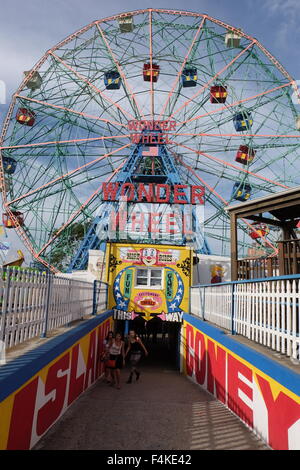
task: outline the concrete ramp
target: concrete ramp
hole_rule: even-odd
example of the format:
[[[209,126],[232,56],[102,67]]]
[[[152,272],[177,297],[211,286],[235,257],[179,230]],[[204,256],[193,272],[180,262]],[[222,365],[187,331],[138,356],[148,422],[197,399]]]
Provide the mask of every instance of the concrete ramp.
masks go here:
[[[138,383],[125,384],[129,373],[127,369],[122,369],[122,389],[118,390],[99,380],[69,408],[62,417],[37,444],[34,449],[43,450],[264,450],[268,448],[235,416],[211,395],[170,367],[160,368],[144,361],[141,367],[142,374]]]

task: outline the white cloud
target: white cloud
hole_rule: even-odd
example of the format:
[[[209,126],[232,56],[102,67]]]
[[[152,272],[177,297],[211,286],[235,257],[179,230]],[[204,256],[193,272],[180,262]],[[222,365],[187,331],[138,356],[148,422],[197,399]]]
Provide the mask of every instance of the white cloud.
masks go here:
[[[296,37],[299,33],[299,29],[298,26],[299,22],[300,6],[299,0],[285,0],[283,3],[282,0],[265,0],[263,7],[267,12],[268,17],[274,21],[274,26],[277,30],[276,38],[278,45],[286,49],[294,46],[295,35]],[[290,39],[291,34],[293,38],[292,43]]]

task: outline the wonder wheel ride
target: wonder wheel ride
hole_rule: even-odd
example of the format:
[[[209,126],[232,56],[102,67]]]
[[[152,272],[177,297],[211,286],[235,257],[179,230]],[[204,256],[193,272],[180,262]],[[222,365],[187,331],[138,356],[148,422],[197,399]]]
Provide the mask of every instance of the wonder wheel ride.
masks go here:
[[[298,163],[300,122],[297,109],[300,102],[296,83],[284,68],[259,41],[239,29],[204,14],[162,9],[147,9],[120,14],[95,21],[69,36],[47,51],[31,70],[24,72],[24,79],[13,96],[1,135],[1,186],[4,209],[3,222],[7,229],[15,229],[35,258],[52,269],[65,269],[99,217],[99,206],[103,214],[102,183],[118,181],[134,152],[129,122],[156,121],[172,124],[164,149],[182,185],[202,185],[205,189],[205,204],[203,234],[206,245],[213,254],[228,255],[230,247],[230,230],[226,207],[234,202],[241,203],[253,198],[284,190],[300,184],[300,167]],[[277,232],[250,224],[246,219],[239,224],[239,255],[243,255],[255,243],[263,246],[270,254],[276,247]],[[63,250],[65,255],[63,267],[57,262]]]

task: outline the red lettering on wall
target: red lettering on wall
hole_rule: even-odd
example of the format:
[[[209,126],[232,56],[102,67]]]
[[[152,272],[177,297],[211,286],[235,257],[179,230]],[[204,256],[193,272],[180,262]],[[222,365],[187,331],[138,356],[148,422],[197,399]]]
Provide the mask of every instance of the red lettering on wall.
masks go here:
[[[8,439],[7,450],[28,450],[30,447],[32,433],[32,429],[38,383],[38,376],[32,381],[23,388],[23,389],[16,393],[13,406]]]
[[[195,374],[198,384],[203,385],[205,381],[206,373],[206,356],[205,339],[203,334],[198,331],[196,332],[195,343],[195,349],[194,347],[195,353]]]
[[[228,397],[228,407],[236,414],[247,424],[253,428],[253,410],[240,398],[239,394],[239,390],[243,391],[246,396],[252,401],[253,397],[253,393],[252,389],[244,382],[239,378],[239,373],[243,375],[247,379],[252,383],[252,370],[229,354],[228,355],[228,379],[227,383]]]
[[[104,349],[104,340],[107,334],[106,332],[108,332],[108,328],[109,322],[104,323],[106,324],[102,324],[98,327],[97,332],[97,349],[96,358],[97,356],[96,365],[96,379],[100,376],[104,369],[103,362],[101,362],[101,355]]]
[[[225,404],[226,398],[226,384],[225,382],[226,378],[225,374],[226,370],[226,351],[220,347],[215,345],[214,341],[208,340],[207,357],[207,385],[208,391],[217,397],[221,401]]]
[[[194,353],[194,336],[193,327],[188,324],[186,326],[186,347],[185,345],[186,353],[186,369],[187,375],[192,376],[193,374],[194,362],[194,358],[191,352],[193,351]]]
[[[110,326],[110,322],[106,320],[106,322],[101,324],[98,328],[97,333],[98,338],[97,343],[97,351],[96,358],[97,356],[96,365],[96,378],[98,378],[102,373],[104,369],[104,363],[100,361],[101,357],[101,353],[103,352],[104,348],[104,340],[106,337],[109,331]]]
[[[95,375],[96,347],[96,332],[95,330],[91,332],[90,336],[89,349],[87,361],[85,380],[84,389],[86,389],[89,385],[89,380],[91,375],[91,382],[92,384],[95,380]]]
[[[300,417],[300,405],[282,392],[280,392],[276,399],[274,399],[269,382],[257,374],[257,378],[268,412],[269,445],[276,450],[288,450],[288,430]]]
[[[66,392],[67,381],[68,377],[66,373],[61,377],[62,372],[66,371],[69,367],[69,353],[67,353],[51,366],[48,371],[45,386],[45,396],[55,391],[54,398],[50,398],[48,402],[39,410],[37,418],[37,427],[36,431],[38,436],[44,434],[60,415],[64,404]]]
[[[71,367],[70,378],[69,390],[68,401],[68,406],[83,392],[84,380],[84,378],[85,374],[83,373],[78,377],[77,378],[78,361],[80,344],[76,344],[72,349]]]

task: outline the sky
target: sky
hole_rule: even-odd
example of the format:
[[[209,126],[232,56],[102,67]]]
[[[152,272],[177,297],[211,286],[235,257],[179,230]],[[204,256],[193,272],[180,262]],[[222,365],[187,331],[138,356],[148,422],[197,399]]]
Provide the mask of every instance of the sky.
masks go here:
[[[300,80],[300,67],[299,54],[300,28],[298,20],[300,13],[300,0],[226,0],[192,0],[185,2],[178,0],[146,0],[133,0],[108,2],[101,0],[28,0],[0,0],[1,9],[0,26],[0,127],[2,123],[8,108],[11,96],[17,88],[23,77],[23,71],[31,69],[47,50],[75,31],[95,20],[103,18],[124,12],[146,8],[165,8],[176,9],[208,14],[242,30],[262,43],[277,59],[287,70],[295,80]],[[10,253],[10,259],[21,245],[12,229],[7,235],[13,247]]]

